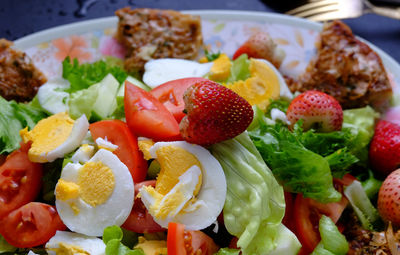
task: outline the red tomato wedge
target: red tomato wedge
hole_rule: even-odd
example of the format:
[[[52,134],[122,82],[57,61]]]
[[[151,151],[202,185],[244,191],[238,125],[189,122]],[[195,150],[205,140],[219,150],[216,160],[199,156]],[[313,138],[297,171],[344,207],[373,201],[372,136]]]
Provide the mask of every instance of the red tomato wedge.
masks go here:
[[[6,217],[0,221],[0,233],[8,243],[16,247],[23,248],[28,248],[44,244],[53,236],[54,236],[57,230],[65,230],[66,227],[61,220],[55,208],[55,207],[43,203],[35,202],[31,202],[13,211]]]
[[[149,92],[153,95],[153,96],[159,100],[173,115],[177,121],[179,123],[185,115],[183,112],[185,106],[183,98],[183,94],[187,89],[189,87],[198,81],[203,81],[207,79],[194,77],[192,78],[186,78],[174,80],[165,83],[158,86]]]
[[[167,253],[177,255],[195,254],[202,255],[211,255],[217,252],[219,248],[214,242],[211,238],[201,231],[185,231],[184,225],[177,223],[170,222],[168,226],[167,245]]]
[[[136,135],[151,138],[158,141],[163,140],[176,140],[180,137],[179,126],[173,115],[167,110],[167,108],[150,93],[127,82],[125,84],[125,96],[124,101],[126,120],[131,131]]]
[[[155,222],[153,218],[149,213],[143,203],[139,197],[135,197],[134,205],[130,214],[127,219],[122,226],[124,228],[131,231],[138,233],[149,233],[160,232],[165,230],[159,225]],[[156,180],[145,181],[137,184],[135,184],[135,194],[139,194],[139,189],[144,186],[155,186]]]
[[[296,197],[294,204],[294,212],[293,216],[295,233],[302,245],[301,254],[308,254],[312,252],[318,244],[320,240],[319,227],[319,221],[322,215],[325,215],[331,218],[334,223],[338,221],[342,213],[348,204],[348,201],[343,194],[341,201],[332,203],[323,204],[309,198],[304,198],[300,193]],[[345,174],[342,179],[334,179],[334,186],[339,192],[343,192],[343,186],[349,186],[356,178],[349,174]]]
[[[28,158],[28,151],[30,146],[26,144],[22,144],[20,149],[16,150],[7,157],[5,162],[0,167],[0,219],[6,216],[7,214],[25,204],[34,200],[40,191],[42,175],[42,167],[40,164],[31,162]]]
[[[119,120],[105,120],[97,122],[90,124],[89,129],[94,140],[100,137],[104,139],[107,138],[107,140],[119,147],[113,152],[128,168],[132,176],[135,183],[141,182],[145,180],[147,173],[147,161],[143,157],[143,153],[139,150],[138,145],[137,137],[130,131],[127,124]]]

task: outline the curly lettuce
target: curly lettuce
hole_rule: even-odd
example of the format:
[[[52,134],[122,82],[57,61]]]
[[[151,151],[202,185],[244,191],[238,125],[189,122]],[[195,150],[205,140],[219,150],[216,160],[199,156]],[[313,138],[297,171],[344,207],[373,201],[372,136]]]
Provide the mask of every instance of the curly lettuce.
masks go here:
[[[279,124],[273,125],[263,125],[259,128],[249,132],[251,138],[265,161],[272,171],[275,177],[284,187],[285,190],[296,193],[302,193],[304,197],[308,197],[323,203],[334,202],[341,200],[341,194],[334,189],[332,181],[333,181],[329,163],[324,157],[306,148],[299,140],[297,136],[286,127]]]
[[[233,139],[216,144],[211,147],[211,151],[223,167],[228,184],[226,200],[223,211],[225,225],[229,233],[239,238],[237,244],[241,249],[243,254],[266,254],[274,250],[277,246],[277,239],[281,222],[285,212],[285,202],[282,188],[275,179],[272,173],[263,160],[247,133],[246,132]]]

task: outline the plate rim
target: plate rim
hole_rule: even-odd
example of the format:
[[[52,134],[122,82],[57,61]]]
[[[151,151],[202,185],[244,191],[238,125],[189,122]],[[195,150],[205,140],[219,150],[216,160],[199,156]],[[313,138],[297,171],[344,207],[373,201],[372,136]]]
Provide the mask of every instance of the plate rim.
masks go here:
[[[239,21],[243,20],[248,21],[267,21],[291,26],[295,26],[316,31],[321,31],[323,24],[316,22],[292,16],[276,13],[260,11],[223,10],[213,10],[206,9],[202,10],[182,10],[181,12],[200,16],[205,19],[212,20],[226,20]],[[31,47],[35,46],[41,43],[47,42],[50,40],[75,34],[77,35],[87,33],[91,31],[109,28],[116,25],[118,21],[117,16],[108,16],[110,17],[105,17],[70,23],[42,30],[20,38],[14,41],[14,47],[24,51]],[[358,36],[357,38],[366,43],[380,56],[386,69],[389,69],[391,73],[400,73],[400,63],[399,63],[387,53],[370,42]]]

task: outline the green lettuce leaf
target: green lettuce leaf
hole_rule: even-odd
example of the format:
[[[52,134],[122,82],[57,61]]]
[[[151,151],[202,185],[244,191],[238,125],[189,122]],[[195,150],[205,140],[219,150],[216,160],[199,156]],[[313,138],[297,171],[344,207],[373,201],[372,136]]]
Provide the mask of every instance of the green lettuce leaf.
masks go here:
[[[239,238],[237,244],[241,249],[243,254],[265,254],[275,249],[277,245],[276,241],[280,224],[285,212],[285,202],[282,188],[275,179],[272,173],[265,163],[246,132],[233,139],[216,144],[211,147],[211,151],[223,167],[228,184],[226,200],[223,211],[225,225],[229,233]]]
[[[4,237],[0,235],[0,254],[2,254],[6,252],[11,252],[9,253],[16,251],[17,249],[17,248],[9,244],[8,243],[4,238]]]
[[[274,175],[283,186],[285,190],[296,193],[302,193],[304,197],[312,198],[322,203],[335,202],[341,200],[341,194],[335,190],[333,186],[331,173],[329,163],[324,157],[304,147],[296,135],[288,130],[288,128],[280,124],[268,125],[263,124],[259,129],[253,130],[249,132],[251,138],[265,161],[272,171]]]
[[[144,255],[143,251],[140,249],[131,249],[125,245],[124,237],[124,233],[122,229],[116,225],[112,226],[106,227],[103,233],[103,241],[106,245],[106,255]]]
[[[344,131],[348,130],[353,134],[354,138],[348,143],[348,147],[351,153],[355,155],[360,160],[360,164],[364,166],[368,163],[368,145],[373,137],[375,124],[375,120],[379,117],[379,113],[373,110],[370,106],[367,106],[362,108],[345,110],[343,112],[343,121],[342,130]]]
[[[280,99],[276,100],[271,100],[270,104],[268,106],[266,112],[266,114],[270,119],[271,115],[271,110],[275,108],[276,109],[278,109],[285,113],[286,113],[287,110],[290,104],[290,102],[286,100]]]
[[[89,88],[90,86],[99,82],[108,74],[110,73],[117,79],[120,84],[126,79],[128,75],[123,69],[118,66],[114,66],[110,65],[110,61],[108,64],[102,60],[92,63],[79,64],[78,59],[75,59],[72,62],[68,56],[62,63],[63,68],[63,72],[62,76],[70,82],[70,87],[66,89],[66,92],[72,93],[80,90]]]
[[[69,107],[69,114],[71,118],[76,119],[80,117],[84,114],[85,114],[88,119],[90,119],[92,115],[92,110],[93,106],[97,99],[99,86],[101,84],[97,84],[85,89],[83,89],[70,94],[70,100],[68,101]]]
[[[226,83],[231,83],[239,80],[243,80],[243,81],[250,77],[250,73],[249,69],[250,61],[247,56],[248,55],[244,54],[239,57],[233,61],[230,72],[230,75],[227,80]]]
[[[37,122],[48,115],[45,112],[38,108],[30,105],[21,103],[17,103],[14,101],[8,101],[1,97],[0,98],[0,107],[1,111],[0,118],[0,154],[6,153],[10,153],[18,148],[21,141],[21,136],[20,138],[19,131],[24,128],[28,126],[31,130]]]

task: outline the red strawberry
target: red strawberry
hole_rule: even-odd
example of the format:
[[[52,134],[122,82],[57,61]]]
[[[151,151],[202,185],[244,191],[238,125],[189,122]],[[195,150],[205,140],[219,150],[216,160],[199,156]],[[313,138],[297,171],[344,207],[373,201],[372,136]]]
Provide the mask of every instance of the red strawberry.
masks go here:
[[[292,126],[293,127],[295,123],[301,119],[303,120],[303,129],[306,130],[313,128],[320,132],[331,132],[337,130],[341,130],[343,119],[343,113],[342,108],[337,100],[331,96],[325,93],[317,91],[307,91],[294,98],[288,108],[286,115]]]
[[[382,218],[387,221],[391,221],[395,225],[400,226],[400,169],[397,169],[388,176],[383,183],[379,191],[378,200],[378,210]]]
[[[244,132],[251,122],[253,118],[253,111],[251,106],[247,101],[231,90],[213,81],[206,80],[204,81],[198,81],[188,88],[184,94],[185,110],[187,114],[182,120],[180,124],[180,129],[182,137],[188,142],[203,145],[209,145],[230,139]]]
[[[253,34],[244,44],[240,46],[234,54],[233,59],[237,58],[243,54],[247,54],[249,58],[257,58],[266,59],[278,68],[280,65],[284,56],[284,55],[280,54],[280,50],[277,50],[277,46],[271,38],[269,34],[265,32],[259,32]]]
[[[370,145],[369,154],[369,160],[374,170],[375,170],[385,176],[389,174],[400,166],[400,125],[386,121],[380,120],[375,128],[375,132]]]

